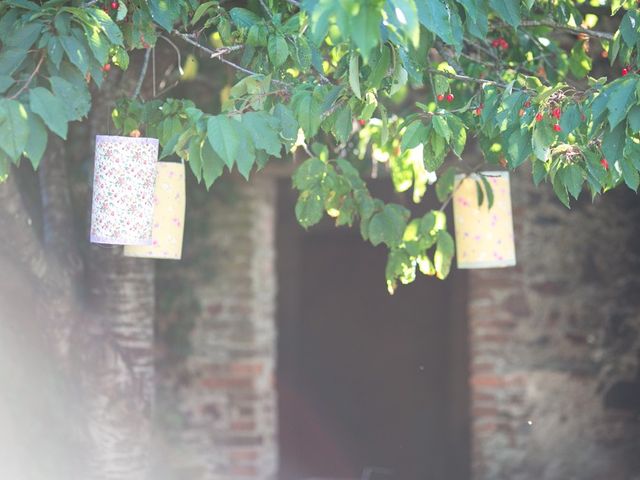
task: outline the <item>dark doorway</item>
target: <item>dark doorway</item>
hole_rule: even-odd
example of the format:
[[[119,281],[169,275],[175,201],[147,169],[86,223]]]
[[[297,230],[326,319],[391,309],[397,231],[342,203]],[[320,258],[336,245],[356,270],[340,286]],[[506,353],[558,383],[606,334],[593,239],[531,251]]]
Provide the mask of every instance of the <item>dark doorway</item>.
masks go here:
[[[375,248],[361,239],[357,228],[335,228],[329,221],[306,232],[294,221],[295,194],[284,181],[279,188],[278,250],[279,286],[278,319],[278,367],[280,480],[333,479],[360,479],[368,468],[370,479],[425,480],[467,480],[469,467],[467,364],[467,339],[464,312],[466,303],[464,277],[456,272],[445,282],[421,276],[414,284],[402,287],[392,296],[388,295],[384,281],[385,251],[382,247]],[[391,192],[379,192],[379,196],[391,197]]]

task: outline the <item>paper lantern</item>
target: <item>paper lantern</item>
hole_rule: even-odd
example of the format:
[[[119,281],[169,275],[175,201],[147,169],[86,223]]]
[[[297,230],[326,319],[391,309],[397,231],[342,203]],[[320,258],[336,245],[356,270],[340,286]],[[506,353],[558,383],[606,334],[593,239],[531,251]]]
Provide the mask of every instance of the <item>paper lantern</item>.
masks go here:
[[[464,269],[483,268],[496,268],[516,265],[509,177],[509,172],[481,172],[491,186],[494,197],[493,207],[489,209],[486,195],[482,205],[478,206],[477,182],[481,178],[477,175],[457,175],[455,181],[455,188],[453,196],[453,203],[457,259],[458,268]]]
[[[155,205],[153,223],[152,244],[147,246],[124,246],[124,256],[165,259],[180,259],[182,254],[185,208],[185,170],[184,165],[180,163],[158,162],[154,201]]]
[[[154,200],[153,195],[158,155],[158,140],[151,138],[140,138],[97,135],[96,141],[90,240],[94,243],[126,245],[151,245],[152,235]]]

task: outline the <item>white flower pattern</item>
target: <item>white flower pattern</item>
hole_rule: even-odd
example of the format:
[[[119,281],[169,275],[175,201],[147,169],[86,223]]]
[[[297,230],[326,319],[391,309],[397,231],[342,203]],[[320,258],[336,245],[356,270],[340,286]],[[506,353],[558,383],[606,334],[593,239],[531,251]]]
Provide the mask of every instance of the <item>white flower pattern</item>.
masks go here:
[[[152,241],[152,235],[154,204],[154,190],[159,143],[157,139],[97,135],[96,140],[91,226],[90,239],[92,243],[127,245],[149,245]]]

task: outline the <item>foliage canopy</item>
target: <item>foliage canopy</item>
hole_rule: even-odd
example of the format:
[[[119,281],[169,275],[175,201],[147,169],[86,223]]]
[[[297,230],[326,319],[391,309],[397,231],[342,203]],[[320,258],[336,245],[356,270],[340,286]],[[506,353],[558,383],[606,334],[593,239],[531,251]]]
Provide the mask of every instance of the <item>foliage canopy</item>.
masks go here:
[[[414,202],[420,202],[435,179],[435,196],[446,206],[454,188],[454,173],[479,169],[461,161],[469,138],[476,139],[486,163],[515,169],[527,162],[537,183],[548,179],[560,201],[568,206],[586,188],[593,196],[623,184],[636,191],[640,183],[640,77],[636,71],[640,56],[636,0],[581,0],[261,0],[242,2],[179,0],[122,0],[116,3],[92,0],[0,1],[0,177],[7,177],[9,166],[25,157],[37,168],[51,134],[67,139],[68,123],[84,119],[91,109],[92,91],[100,87],[110,66],[127,70],[132,50],[146,50],[137,90],[119,101],[111,116],[116,130],[124,135],[136,130],[160,139],[163,157],[176,154],[187,161],[194,176],[208,188],[227,170],[237,169],[245,178],[272,159],[290,159],[296,150],[306,156],[293,175],[293,186],[300,191],[295,213],[303,228],[318,223],[326,213],[339,225],[357,225],[364,240],[388,246],[387,281],[389,290],[414,279],[417,271],[440,278],[447,277],[454,252],[443,208],[412,219],[408,208],[372,197],[363,178],[370,167],[385,163],[397,192],[412,191]],[[189,99],[139,98],[153,46],[163,38],[184,51],[198,52],[200,61],[218,62],[234,73],[219,94],[223,100],[220,112],[206,112]],[[492,199],[488,182],[478,182],[479,198]],[[609,62],[608,75],[594,78],[592,70],[602,71]],[[185,71],[183,81],[194,75]]]

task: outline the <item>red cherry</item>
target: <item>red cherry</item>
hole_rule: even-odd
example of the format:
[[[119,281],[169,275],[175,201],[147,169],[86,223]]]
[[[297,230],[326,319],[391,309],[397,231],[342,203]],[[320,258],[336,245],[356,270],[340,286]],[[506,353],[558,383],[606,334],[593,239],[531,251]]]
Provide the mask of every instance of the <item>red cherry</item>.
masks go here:
[[[102,67],[102,71],[107,72],[111,70],[111,65],[112,64],[108,63],[106,64]]]
[[[446,98],[447,102],[451,103],[454,99],[454,95],[450,93],[448,94],[447,94]]]
[[[609,165],[607,159],[603,157],[600,162],[600,163],[605,170],[607,170],[609,169]]]
[[[561,129],[560,125],[556,123],[556,124],[553,125],[553,129],[557,132],[560,132],[561,130]]]
[[[366,121],[363,119],[359,119],[358,122],[360,126],[364,126],[366,125]]]
[[[444,96],[443,94],[439,94],[438,96],[437,94],[437,99],[438,101],[442,101],[444,100]]]
[[[525,111],[524,109],[520,109],[519,112],[519,116],[521,117],[525,115]]]
[[[476,116],[480,116],[482,112],[482,108],[478,107],[479,108],[476,108],[474,112]]]
[[[535,119],[538,123],[539,122],[543,120],[543,115],[540,113],[538,113],[537,115],[536,113]]]
[[[621,72],[622,77],[623,76],[626,76],[629,72],[627,68],[623,68]]]
[[[111,7],[111,9],[116,10],[119,8],[119,3],[115,1],[112,1],[110,5]]]
[[[525,108],[529,108],[531,106],[531,102],[528,100],[524,102],[524,106]]]
[[[552,116],[556,118],[556,119],[560,119],[561,115],[561,111],[560,108],[554,108],[552,112]]]
[[[491,44],[493,46],[491,47],[497,48],[500,44],[500,43],[499,39],[494,39]]]

